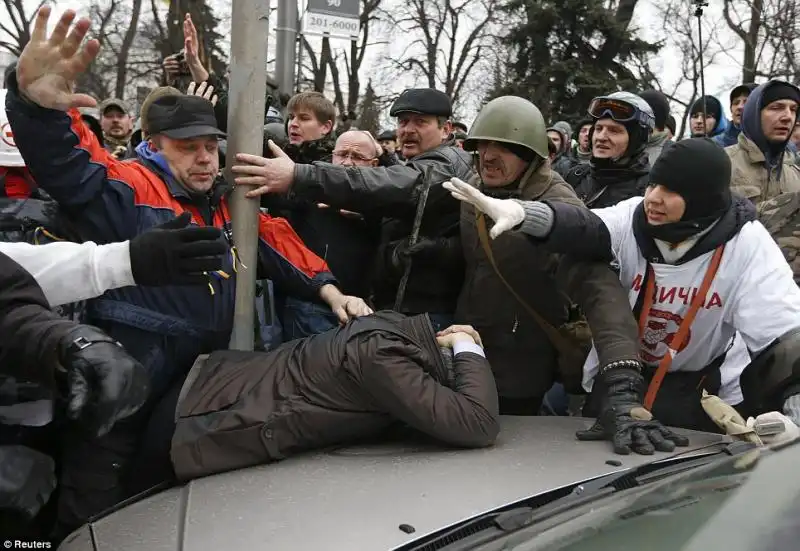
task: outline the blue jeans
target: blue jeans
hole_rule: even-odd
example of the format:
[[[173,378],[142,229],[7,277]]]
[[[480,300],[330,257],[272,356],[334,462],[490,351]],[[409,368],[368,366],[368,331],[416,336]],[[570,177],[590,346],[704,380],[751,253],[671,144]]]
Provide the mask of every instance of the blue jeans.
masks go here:
[[[554,416],[569,416],[569,398],[564,387],[561,383],[554,383],[545,395],[541,408],[541,415]]]
[[[286,297],[283,312],[283,341],[286,342],[325,332],[338,326],[338,319],[328,306],[304,301],[291,297]]]

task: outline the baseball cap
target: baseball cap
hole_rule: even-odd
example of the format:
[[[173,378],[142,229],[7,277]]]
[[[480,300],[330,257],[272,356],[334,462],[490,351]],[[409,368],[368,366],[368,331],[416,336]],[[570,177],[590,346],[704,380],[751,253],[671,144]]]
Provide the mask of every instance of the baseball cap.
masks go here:
[[[107,109],[111,107],[115,107],[121,111],[125,114],[130,114],[130,111],[126,103],[122,100],[118,98],[108,98],[100,103],[98,110],[101,117],[105,113]]]
[[[185,139],[203,136],[210,136],[225,137],[226,133],[218,129],[213,105],[206,99],[196,96],[183,95],[179,96],[171,95],[166,95],[155,100],[150,106],[147,116],[148,130],[150,135],[162,134],[174,139]]]

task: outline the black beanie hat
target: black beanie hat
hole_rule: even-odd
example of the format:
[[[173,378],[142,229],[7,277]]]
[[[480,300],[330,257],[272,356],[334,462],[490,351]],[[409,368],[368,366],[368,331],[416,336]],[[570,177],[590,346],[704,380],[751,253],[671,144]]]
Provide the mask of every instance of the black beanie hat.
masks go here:
[[[784,82],[777,81],[765,87],[762,95],[760,108],[762,109],[774,101],[785,100],[787,99],[792,100],[800,104],[800,91],[794,86]]]
[[[651,89],[643,92],[638,95],[648,103],[652,109],[655,117],[655,125],[657,129],[664,129],[665,127],[666,120],[670,113],[670,107],[667,97],[660,91]]]
[[[737,86],[731,90],[729,98],[730,100],[730,105],[738,97],[743,95],[748,96],[758,85],[754,83],[744,83]]]
[[[719,121],[722,117],[722,107],[720,102],[714,96],[704,96],[695,101],[695,102],[692,106],[690,112],[690,116],[693,116],[697,113],[703,113],[703,100],[705,100],[705,110],[707,115],[714,117],[715,120]]]
[[[690,138],[675,143],[664,149],[650,170],[649,179],[651,185],[661,185],[672,191],[681,195],[687,205],[681,222],[706,222],[711,223],[727,211],[731,204],[732,199],[730,185],[732,169],[730,159],[723,149],[709,138]]]
[[[669,115],[666,120],[665,124],[665,128],[669,129],[672,132],[673,136],[676,134],[676,121],[674,117],[675,116]]]

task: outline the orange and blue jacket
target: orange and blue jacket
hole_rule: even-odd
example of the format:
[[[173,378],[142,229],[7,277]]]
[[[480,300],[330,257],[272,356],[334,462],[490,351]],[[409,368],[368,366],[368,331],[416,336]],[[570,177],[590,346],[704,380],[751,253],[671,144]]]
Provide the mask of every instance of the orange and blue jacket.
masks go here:
[[[108,292],[89,310],[90,317],[130,325],[143,330],[204,339],[208,334],[229,335],[233,322],[236,271],[244,269],[236,259],[230,228],[230,216],[225,183],[218,183],[206,197],[193,197],[171,175],[168,167],[142,145],[135,160],[118,161],[102,147],[77,110],[66,113],[40,107],[21,98],[13,82],[6,97],[6,108],[18,147],[36,181],[60,206],[83,240],[107,243],[128,240],[187,211],[191,213],[193,224],[221,227],[231,248],[222,270],[209,275],[208,286],[128,287]],[[336,282],[325,261],[307,248],[286,220],[261,214],[259,220],[258,274],[271,280],[283,293],[307,300],[318,300],[320,286]]]

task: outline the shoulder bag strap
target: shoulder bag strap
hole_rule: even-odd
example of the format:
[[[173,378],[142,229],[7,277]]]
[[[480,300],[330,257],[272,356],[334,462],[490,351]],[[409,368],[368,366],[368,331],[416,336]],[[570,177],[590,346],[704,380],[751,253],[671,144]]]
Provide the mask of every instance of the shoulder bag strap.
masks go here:
[[[683,320],[665,355],[661,360],[655,373],[648,387],[643,404],[646,409],[651,410],[659,390],[675,356],[687,336],[692,323],[708,292],[720,265],[724,249],[724,243],[715,250],[698,292],[691,302],[689,310]],[[640,318],[640,339],[643,334],[643,330],[652,305],[655,288],[655,277],[652,266],[648,266],[649,273],[648,282],[645,292],[644,302]]]
[[[539,325],[558,351],[569,349],[571,346],[562,336],[557,329],[534,310],[513,288],[500,272],[495,260],[490,244],[485,217],[483,213],[476,211],[476,220],[479,238],[484,251],[497,276],[511,294]]]

